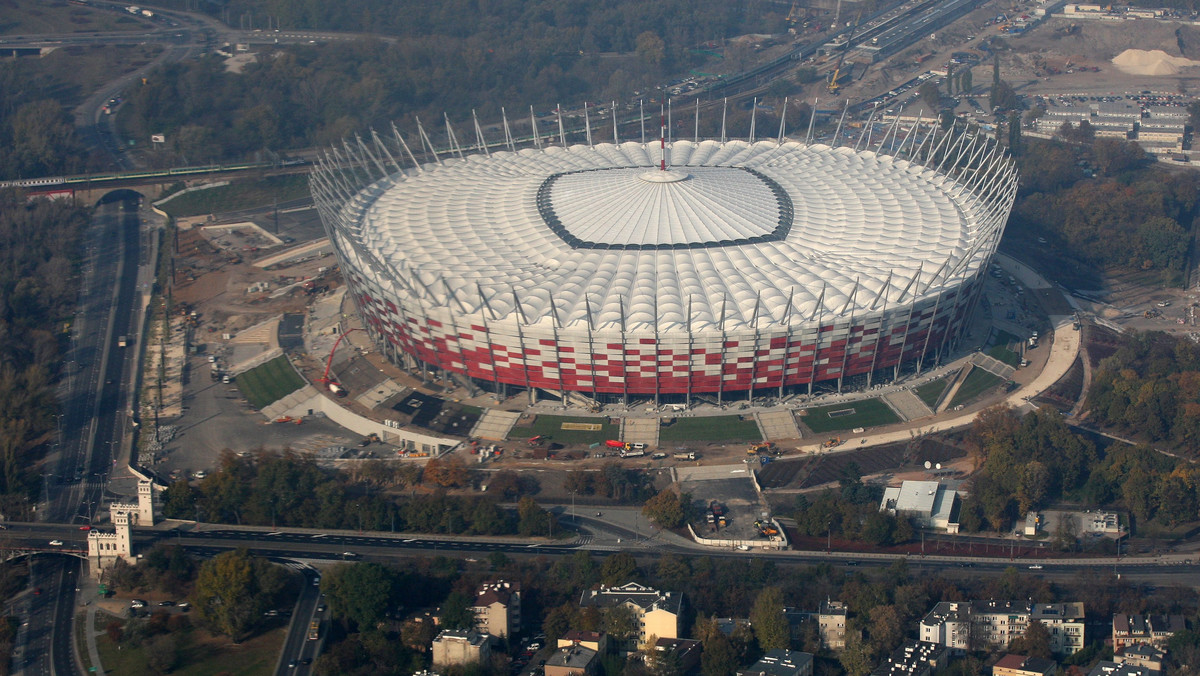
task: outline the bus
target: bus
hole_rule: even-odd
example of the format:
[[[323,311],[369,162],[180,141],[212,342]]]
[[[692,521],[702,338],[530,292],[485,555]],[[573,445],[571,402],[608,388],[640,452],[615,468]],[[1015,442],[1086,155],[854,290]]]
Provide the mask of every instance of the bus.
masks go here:
[[[310,623],[307,639],[310,640],[317,640],[319,637],[320,621],[314,618]]]

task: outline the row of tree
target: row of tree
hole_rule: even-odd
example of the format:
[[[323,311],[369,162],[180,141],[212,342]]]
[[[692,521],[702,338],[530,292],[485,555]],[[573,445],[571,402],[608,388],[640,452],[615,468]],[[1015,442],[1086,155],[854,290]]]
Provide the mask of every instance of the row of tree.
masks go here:
[[[194,486],[185,481],[175,482],[164,493],[164,513],[170,518],[194,519],[222,523],[412,532],[491,535],[517,534],[553,536],[558,522],[526,495],[515,510],[502,507],[496,497],[448,495],[442,487],[405,496],[374,489],[368,480],[357,481],[341,471],[322,468],[313,461],[288,452],[262,452],[242,457],[226,451],[221,457],[218,470]]]

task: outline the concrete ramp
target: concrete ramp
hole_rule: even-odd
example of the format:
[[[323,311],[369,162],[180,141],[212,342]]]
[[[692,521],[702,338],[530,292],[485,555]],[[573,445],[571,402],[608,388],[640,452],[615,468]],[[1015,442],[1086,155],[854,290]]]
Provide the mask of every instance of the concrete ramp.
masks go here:
[[[487,408],[470,433],[471,437],[496,441],[504,441],[508,436],[512,428],[521,417],[521,413]]]
[[[651,447],[659,447],[659,436],[660,422],[658,418],[626,418],[623,423],[622,440],[631,443],[643,443]]]
[[[883,401],[905,421],[916,419],[932,415],[933,411],[914,393],[909,390],[902,390],[887,394],[882,397]]]
[[[313,399],[322,396],[314,386],[307,385],[263,408],[261,412],[268,420],[274,420],[309,402]]]
[[[795,420],[794,412],[788,409],[782,409],[755,413],[755,420],[759,428],[762,440],[801,439],[802,434]]]
[[[954,398],[962,384],[975,366],[973,363],[968,363],[965,367],[961,369],[955,379],[945,390],[939,400],[936,407],[936,412],[940,413],[944,411],[949,404]]]

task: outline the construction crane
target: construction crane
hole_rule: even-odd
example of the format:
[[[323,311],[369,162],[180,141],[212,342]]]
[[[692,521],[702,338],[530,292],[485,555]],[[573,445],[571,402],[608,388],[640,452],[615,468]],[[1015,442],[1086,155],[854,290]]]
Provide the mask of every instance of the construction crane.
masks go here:
[[[350,328],[341,334],[335,341],[331,349],[323,375],[319,381],[324,384],[331,393],[338,397],[344,397],[347,393],[346,389],[329,377],[333,358],[337,348],[342,340],[350,333],[359,330],[358,328]]]
[[[793,26],[799,22],[803,17],[798,5],[798,0],[793,3],[789,12],[786,18],[788,24]]]
[[[862,11],[861,8],[853,23],[851,30],[842,50],[835,68],[831,74],[828,83],[828,89],[831,94],[836,94],[842,85],[840,79],[842,75],[841,70],[846,54],[851,47],[852,41],[859,25],[859,20],[861,17]]]

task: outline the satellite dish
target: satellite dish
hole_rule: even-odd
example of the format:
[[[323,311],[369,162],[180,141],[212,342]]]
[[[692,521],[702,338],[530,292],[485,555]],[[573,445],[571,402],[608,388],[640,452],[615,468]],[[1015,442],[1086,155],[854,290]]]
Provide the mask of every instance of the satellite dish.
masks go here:
[[[924,466],[925,469],[927,470],[931,468],[931,466],[932,466],[930,461],[925,461]]]
[[[940,470],[942,469],[942,467],[941,463],[937,463],[935,466],[935,469]]]

